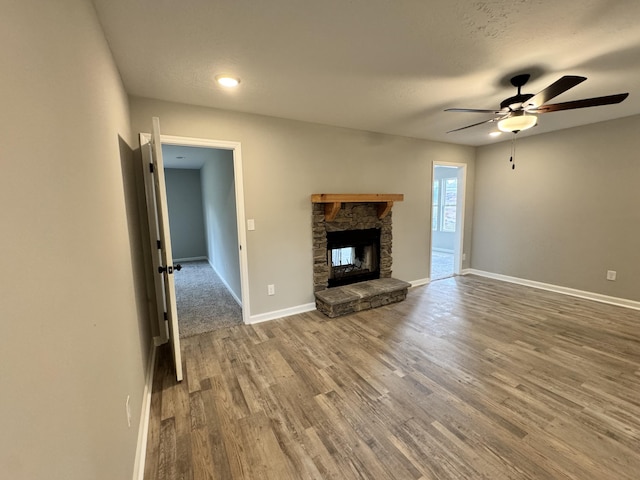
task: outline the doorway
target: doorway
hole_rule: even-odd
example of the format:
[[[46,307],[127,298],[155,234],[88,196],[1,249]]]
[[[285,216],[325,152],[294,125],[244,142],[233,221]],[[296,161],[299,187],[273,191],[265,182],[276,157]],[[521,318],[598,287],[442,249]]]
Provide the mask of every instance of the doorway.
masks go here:
[[[235,178],[233,164],[233,150],[162,144],[170,231],[174,263],[181,264],[181,270],[175,276],[176,296],[180,337],[184,338],[230,326],[242,324],[241,284],[237,213],[235,194]]]
[[[462,253],[464,224],[464,195],[466,179],[466,165],[441,162],[433,162],[432,184],[431,232],[430,281],[445,279],[461,273],[464,251]]]
[[[225,283],[221,286],[233,300],[226,299],[225,304],[231,308],[234,303],[240,310],[242,322],[247,324],[250,317],[250,301],[248,281],[244,203],[241,147],[239,142],[164,135],[160,135],[165,167],[199,171],[202,201],[202,227],[205,231],[206,253],[193,256],[188,250],[178,250],[176,259],[184,262],[185,268],[173,276],[180,282],[179,275],[187,272],[187,268],[193,261],[192,270],[199,270],[198,274],[204,273],[198,267],[215,265],[217,279],[207,281],[212,289],[211,283]],[[208,201],[218,205],[224,212],[223,219],[206,209],[204,203]],[[221,183],[212,185],[207,178],[211,176],[227,177],[226,186]],[[206,231],[207,220],[221,230],[216,233]],[[169,220],[169,228],[172,235],[176,229],[175,221]],[[205,271],[206,275],[210,277],[210,271]],[[178,314],[179,325],[182,323]],[[207,166],[210,158],[212,164]],[[214,188],[215,192],[209,195]]]

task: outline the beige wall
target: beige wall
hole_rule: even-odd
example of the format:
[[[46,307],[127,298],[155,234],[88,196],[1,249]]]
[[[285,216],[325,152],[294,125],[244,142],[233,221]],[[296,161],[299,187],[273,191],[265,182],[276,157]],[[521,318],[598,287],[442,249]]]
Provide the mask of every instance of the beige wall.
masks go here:
[[[149,131],[152,116],[159,116],[163,134],[242,142],[246,218],[256,220],[256,230],[247,232],[251,305],[250,314],[255,315],[314,302],[312,281],[311,213],[310,194],[317,193],[404,193],[406,199],[393,207],[394,236],[393,253],[394,258],[393,273],[395,277],[409,281],[428,278],[432,160],[469,163],[467,212],[466,251],[469,250],[473,189],[473,165],[475,152],[473,148],[306,123],[131,97],[132,128],[134,132]],[[267,284],[275,284],[276,296],[267,296]]]
[[[206,229],[207,244],[206,248],[209,262],[224,282],[231,290],[237,300],[241,301],[241,289],[240,262],[238,246],[238,232],[236,214],[235,186],[233,152],[231,150],[211,149],[212,158],[207,160],[201,169],[203,201]]]
[[[171,226],[171,239],[172,253],[174,260],[185,259],[197,257],[207,257],[207,247],[203,206],[203,199],[201,183],[201,171],[196,169],[164,168],[165,176],[169,222]]]
[[[626,118],[530,137],[523,137],[517,141],[516,170],[512,171],[509,164],[510,142],[479,148],[476,163],[476,188],[472,259],[472,268],[632,300],[640,300],[640,163],[638,155],[640,148],[640,116]],[[618,279],[615,283],[605,280],[607,270],[617,270]]]
[[[124,479],[132,476],[149,343],[144,278],[140,249],[135,177],[131,162],[128,102],[90,1],[77,0],[0,1],[0,83],[3,97],[0,119],[0,212],[2,264],[0,295],[2,333],[0,337],[0,471],[3,478],[15,480],[58,479]],[[128,428],[125,413],[126,395],[130,395],[134,423]]]

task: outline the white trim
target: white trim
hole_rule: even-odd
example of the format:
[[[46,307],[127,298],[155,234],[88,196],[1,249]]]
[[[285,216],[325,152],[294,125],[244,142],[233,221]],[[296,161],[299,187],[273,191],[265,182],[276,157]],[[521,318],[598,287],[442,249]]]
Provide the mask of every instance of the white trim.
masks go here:
[[[237,225],[239,244],[241,292],[240,304],[242,308],[243,323],[248,323],[250,316],[249,281],[246,231],[246,223],[244,197],[244,188],[241,146],[240,142],[234,142],[233,154],[234,168],[234,178],[236,205],[237,221]]]
[[[251,316],[248,323],[253,324],[281,318],[301,313],[312,311],[316,309],[315,303],[310,303],[301,305],[284,309]]]
[[[162,144],[176,145],[181,146],[190,146],[205,147],[232,150],[236,149],[241,143],[233,141],[216,140],[190,137],[176,136],[161,134],[161,140]]]
[[[428,284],[430,283],[430,278],[426,277],[428,278],[424,278],[415,280],[408,282],[410,283],[412,288]]]
[[[241,301],[233,291],[227,282],[220,274],[215,267],[212,262],[208,258],[208,262],[210,266],[222,282],[230,294],[238,304],[241,308],[242,307],[242,303]]]
[[[242,307],[243,322],[247,324],[251,323],[250,307],[248,263],[244,197],[244,189],[241,144],[241,142],[166,135],[161,134],[161,144],[212,148],[232,150],[233,154],[235,194],[236,202],[236,215],[239,245],[241,292],[241,301],[239,302]]]
[[[146,451],[149,425],[152,390],[155,365],[156,351],[156,346],[152,344],[145,378],[145,384],[143,392],[141,412],[138,434],[138,438],[134,465],[133,480],[143,480],[146,457]],[[157,337],[154,336],[154,344]]]
[[[466,274],[472,274],[507,282],[531,287],[554,292],[567,295],[599,302],[623,307],[636,310],[640,310],[640,302],[632,300],[610,296],[551,284],[515,277],[474,269],[467,269]]]
[[[208,260],[207,256],[199,256],[195,257],[174,258],[174,262],[181,262],[196,261],[200,261],[204,260],[208,261]]]

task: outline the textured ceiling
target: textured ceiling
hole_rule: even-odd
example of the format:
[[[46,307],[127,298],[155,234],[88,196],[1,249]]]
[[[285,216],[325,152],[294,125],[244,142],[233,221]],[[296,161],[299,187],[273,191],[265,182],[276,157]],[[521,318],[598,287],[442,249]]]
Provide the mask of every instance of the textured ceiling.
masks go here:
[[[93,0],[128,93],[139,96],[412,137],[471,145],[503,141],[509,137],[490,138],[491,123],[447,135],[446,131],[490,118],[483,114],[443,112],[448,107],[496,109],[501,100],[516,93],[507,80],[514,74],[528,72],[533,76],[522,92],[536,93],[563,75],[584,75],[588,80],[556,98],[552,103],[630,91],[630,95],[623,104],[541,115],[538,127],[519,135],[531,135],[640,113],[640,0],[504,0],[488,1],[456,0],[186,0]],[[243,79],[239,88],[230,92],[213,84],[215,74],[232,73]]]
[[[215,161],[216,157],[212,148],[191,147],[179,145],[166,145],[162,145],[163,162],[165,168],[188,169],[201,169],[207,161]]]

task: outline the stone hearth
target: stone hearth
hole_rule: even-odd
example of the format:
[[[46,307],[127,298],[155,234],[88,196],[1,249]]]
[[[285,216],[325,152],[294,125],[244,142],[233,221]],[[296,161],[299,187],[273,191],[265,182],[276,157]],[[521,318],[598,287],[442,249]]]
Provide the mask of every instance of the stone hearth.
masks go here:
[[[394,278],[383,278],[328,289],[316,292],[316,308],[327,316],[332,318],[393,303],[399,302],[405,299],[410,285],[409,283]]]

